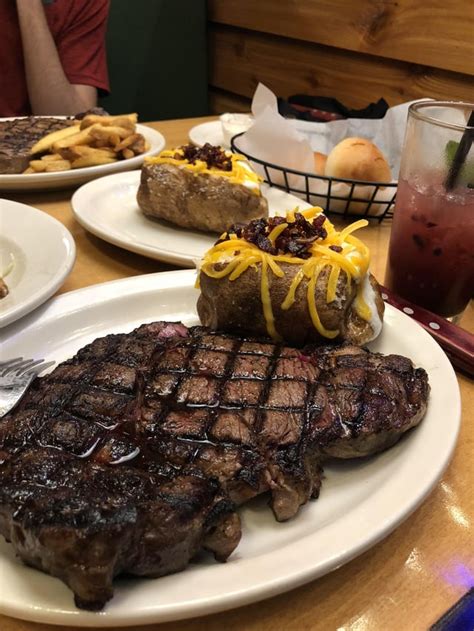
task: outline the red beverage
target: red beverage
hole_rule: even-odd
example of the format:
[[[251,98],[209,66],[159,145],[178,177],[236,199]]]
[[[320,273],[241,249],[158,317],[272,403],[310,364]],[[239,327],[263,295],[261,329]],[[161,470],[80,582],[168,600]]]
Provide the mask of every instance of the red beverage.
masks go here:
[[[474,295],[474,190],[464,186],[447,193],[444,187],[443,175],[434,173],[426,174],[421,178],[400,179],[397,192],[396,208],[393,221],[386,277],[386,285],[403,297],[444,317],[450,317],[461,313]]]

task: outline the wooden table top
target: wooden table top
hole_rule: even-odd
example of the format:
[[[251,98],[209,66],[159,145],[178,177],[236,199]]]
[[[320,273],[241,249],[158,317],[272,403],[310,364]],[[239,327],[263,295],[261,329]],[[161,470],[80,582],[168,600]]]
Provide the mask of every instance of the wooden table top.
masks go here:
[[[231,630],[340,631],[425,631],[474,584],[474,550],[472,545],[474,525],[473,465],[474,441],[474,389],[472,380],[458,373],[458,378],[461,391],[463,420],[459,441],[452,461],[439,484],[420,508],[387,538],[348,564],[324,577],[287,593],[259,603],[206,617],[159,625],[161,631],[219,631],[223,628]],[[77,258],[74,268],[59,293],[111,280],[147,273],[174,269],[170,265],[147,259],[106,243],[86,232],[73,218],[70,204],[71,190],[58,192],[1,194],[6,197],[37,207],[61,221],[73,234],[77,247]],[[372,251],[372,270],[379,279],[383,279],[390,224],[374,225],[359,233]],[[159,122],[150,124],[164,134],[168,147],[186,142],[189,129],[195,124],[215,119],[203,118]],[[68,628],[36,624],[0,616],[0,630],[5,631],[57,631]],[[471,301],[460,325],[474,333],[474,309]],[[152,627],[132,627],[134,631]]]

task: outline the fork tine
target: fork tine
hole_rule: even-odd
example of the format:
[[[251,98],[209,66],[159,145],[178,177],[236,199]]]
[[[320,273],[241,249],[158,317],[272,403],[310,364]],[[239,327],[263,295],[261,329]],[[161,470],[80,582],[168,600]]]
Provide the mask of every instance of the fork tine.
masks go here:
[[[15,366],[14,369],[9,371],[10,376],[16,376],[14,377],[21,376],[28,369],[36,364],[35,360],[31,359],[29,359]]]
[[[37,375],[57,362],[51,361],[47,362],[43,359],[38,360],[17,358],[9,361],[3,369],[3,371],[0,365],[0,374],[2,387],[5,386],[5,390],[1,392],[0,401],[0,419],[17,405],[26,391]]]
[[[43,359],[37,360],[32,360],[32,359],[25,363],[16,369],[15,368],[15,373],[18,377],[24,374],[28,371],[35,367],[44,362],[44,360]]]
[[[18,357],[16,358],[15,358],[3,361],[0,361],[0,367],[5,367],[21,360],[23,360],[23,357]]]
[[[44,362],[44,360],[38,360],[28,367],[21,375],[38,375],[42,372],[56,363],[55,361]]]
[[[5,376],[10,373],[16,371],[21,368],[25,365],[29,364],[31,361],[30,359],[26,360],[25,361],[22,357],[21,360],[15,361],[4,366],[0,372],[0,376]]]

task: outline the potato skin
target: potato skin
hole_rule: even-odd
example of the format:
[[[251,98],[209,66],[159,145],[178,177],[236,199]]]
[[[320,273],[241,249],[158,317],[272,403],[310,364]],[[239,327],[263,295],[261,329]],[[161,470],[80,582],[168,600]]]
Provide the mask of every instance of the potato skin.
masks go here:
[[[213,278],[201,271],[200,278],[201,293],[197,303],[197,310],[202,324],[215,329],[257,336],[268,336],[267,328],[262,306],[260,289],[261,273],[261,265],[257,265],[257,269],[250,267],[236,279],[231,282],[227,276],[220,279]],[[280,306],[285,299],[292,280],[301,267],[281,262],[280,266],[285,274],[282,279],[269,272],[268,276],[272,306],[276,329],[287,343],[300,346],[310,343],[328,342],[328,338],[322,337],[313,325],[308,308],[307,297],[308,279],[303,278],[296,291],[295,302],[289,310],[282,310]],[[371,325],[359,317],[352,306],[357,287],[353,281],[348,289],[346,272],[341,271],[336,289],[336,300],[328,304],[326,300],[326,290],[331,267],[325,266],[319,276],[315,288],[316,304],[321,322],[326,329],[332,330],[339,329],[340,334],[334,341],[346,341],[359,345],[365,344],[374,337]],[[371,276],[370,281],[376,292],[376,304],[380,317],[383,317],[384,305],[375,279]],[[216,269],[222,269],[223,264],[216,264]]]
[[[268,202],[262,195],[258,195],[242,185],[229,182],[227,178],[205,174],[195,174],[186,169],[168,163],[156,164],[143,164],[140,185],[137,196],[138,204],[145,215],[166,220],[184,228],[221,233],[235,223],[247,223],[253,219],[268,216]]]

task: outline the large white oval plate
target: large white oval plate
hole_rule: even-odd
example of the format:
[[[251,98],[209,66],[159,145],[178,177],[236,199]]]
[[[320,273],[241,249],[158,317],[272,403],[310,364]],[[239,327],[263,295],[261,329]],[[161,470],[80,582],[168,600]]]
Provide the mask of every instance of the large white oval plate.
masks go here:
[[[165,139],[159,131],[144,125],[137,124],[136,131],[144,136],[151,148],[145,153],[126,160],[122,160],[109,164],[88,167],[66,171],[47,173],[23,174],[0,174],[0,191],[15,190],[23,191],[28,190],[54,190],[76,186],[97,178],[116,172],[139,168],[143,162],[145,157],[159,153],[165,147]]]
[[[7,270],[11,261],[13,266],[5,281],[9,289],[9,294],[0,301],[0,327],[4,327],[25,315],[48,299],[61,286],[71,270],[75,260],[75,243],[69,231],[58,221],[38,209],[10,200],[0,199],[0,274]]]
[[[386,453],[361,461],[327,466],[320,498],[304,506],[298,516],[287,523],[277,523],[262,498],[241,509],[243,533],[242,541],[226,564],[220,564],[203,555],[183,572],[157,579],[120,579],[116,581],[114,598],[100,614],[75,609],[71,591],[59,580],[22,565],[6,542],[0,543],[0,613],[45,623],[92,627],[139,625],[202,615],[242,605],[284,592],[333,570],[378,542],[420,505],[438,481],[453,452],[460,424],[460,398],[455,374],[444,353],[428,334],[406,315],[387,305],[384,329],[378,340],[371,345],[373,350],[404,354],[428,371],[432,389],[428,412],[422,424]],[[137,277],[94,286],[55,298],[22,321],[1,332],[6,357],[22,355],[62,361],[96,337],[112,332],[129,331],[141,323],[160,319],[181,320],[188,324],[196,324],[194,271],[179,271]]]
[[[140,180],[140,172],[136,171],[108,176],[82,186],[72,197],[72,208],[77,221],[86,229],[102,239],[125,249],[156,259],[184,267],[192,267],[215,242],[217,235],[185,229],[167,222],[148,218],[142,213],[136,200],[136,196]],[[305,208],[310,205],[295,196],[278,189],[263,185],[262,192],[268,201],[270,215],[284,214],[288,210],[296,207]]]

